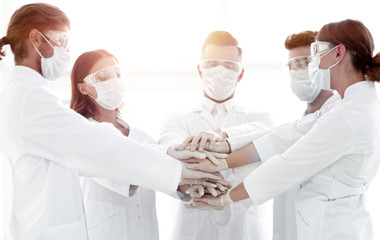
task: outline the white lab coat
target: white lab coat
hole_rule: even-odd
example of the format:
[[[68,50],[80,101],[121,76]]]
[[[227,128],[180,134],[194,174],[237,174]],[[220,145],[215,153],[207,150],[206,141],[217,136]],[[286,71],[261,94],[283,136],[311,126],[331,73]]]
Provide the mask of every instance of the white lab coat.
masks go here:
[[[181,166],[180,162],[158,151],[140,144],[124,136],[110,124],[94,124],[68,108],[63,106],[60,100],[47,90],[47,81],[38,73],[30,68],[22,66],[16,66],[4,80],[0,92],[0,150],[10,162],[12,167],[13,193],[13,202],[10,226],[10,239],[27,239],[82,240],[87,239],[87,232],[78,173],[85,174],[90,177],[102,177],[172,194],[176,191],[181,176]],[[141,166],[151,166],[146,168]]]
[[[238,126],[225,129],[232,137],[228,139],[231,146],[231,150],[235,151],[248,144],[253,142],[262,162],[264,162],[274,155],[282,153],[297,141],[302,136],[308,132],[322,114],[326,112],[334,106],[340,99],[339,93],[335,92],[332,96],[325,101],[321,108],[320,114],[310,115],[305,115],[296,121],[267,129],[262,131],[245,134],[244,133],[247,126]],[[273,207],[273,240],[293,240],[297,239],[295,209],[295,197],[301,185],[297,185],[292,187],[285,192],[274,198]],[[234,172],[242,181],[253,171],[261,164],[251,164],[249,165],[233,169]]]
[[[244,182],[245,187],[250,197],[255,203],[259,204],[285,191],[291,187],[301,183],[301,188],[297,194],[295,207],[297,230],[297,239],[326,240],[340,239],[351,240],[372,240],[372,227],[369,215],[364,206],[364,194],[370,181],[374,178],[379,165],[380,149],[380,105],[373,82],[363,81],[349,86],[344,93],[344,98],[329,111],[320,117],[310,131],[286,151],[269,159],[246,178]]]
[[[106,239],[119,240],[158,240],[159,236],[155,202],[155,192],[144,188],[125,183],[117,182],[106,179],[81,178],[83,196],[85,213],[87,224],[89,240],[102,240]],[[135,128],[131,128],[128,124],[121,119],[116,120],[124,127],[130,129],[128,137],[138,142],[148,144],[156,144],[156,141],[143,132]],[[91,118],[89,120],[93,122],[98,123]]]
[[[269,239],[270,230],[264,226],[265,208],[254,205],[249,201],[245,200],[221,211],[204,211],[193,209],[184,209],[184,202],[175,201],[175,208],[176,208],[174,232],[172,235],[172,240],[201,240],[216,239],[221,240],[226,239],[237,239],[241,240],[250,239]],[[225,102],[228,112],[223,121],[221,126],[218,126],[211,112],[215,102],[204,97],[202,105],[187,113],[181,114],[173,114],[169,116],[162,129],[159,142],[162,144],[175,144],[180,143],[188,136],[204,131],[211,131],[223,127],[239,125],[244,123],[251,122],[251,129],[262,129],[273,123],[268,113],[248,112],[235,105],[233,99]],[[231,170],[221,172],[225,178],[235,185],[239,182],[231,172]],[[255,225],[247,227],[248,224]]]

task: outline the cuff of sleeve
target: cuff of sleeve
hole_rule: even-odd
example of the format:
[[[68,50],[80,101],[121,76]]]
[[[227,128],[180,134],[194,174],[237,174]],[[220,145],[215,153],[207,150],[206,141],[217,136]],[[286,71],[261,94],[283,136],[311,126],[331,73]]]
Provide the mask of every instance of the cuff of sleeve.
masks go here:
[[[265,136],[253,141],[253,143],[259,156],[261,161],[264,162],[272,156],[276,152],[271,141]]]
[[[261,194],[262,190],[258,182],[254,173],[252,173],[246,177],[243,183],[244,187],[253,203],[258,204],[260,204],[266,201],[267,200],[260,196],[260,192]]]

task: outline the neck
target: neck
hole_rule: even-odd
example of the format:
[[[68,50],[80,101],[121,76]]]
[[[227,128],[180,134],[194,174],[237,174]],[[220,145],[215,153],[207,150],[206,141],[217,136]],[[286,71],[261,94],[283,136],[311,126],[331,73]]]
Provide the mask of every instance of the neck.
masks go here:
[[[362,72],[355,70],[354,70],[351,68],[347,68],[337,76],[336,86],[331,86],[335,88],[340,95],[343,100],[344,96],[344,93],[346,89],[350,86],[354,84],[365,80],[364,74]]]
[[[117,120],[116,122],[117,116],[116,111],[114,110],[109,110],[99,107],[98,108],[98,113],[92,117],[92,118],[98,122],[107,122],[111,123],[116,126],[117,124]]]
[[[331,97],[334,94],[330,91],[326,90],[321,90],[321,91],[317,97],[313,102],[307,104],[307,112],[308,114],[313,113],[316,111],[320,110],[320,109],[324,103],[325,103],[327,99]]]
[[[28,67],[36,71],[42,75],[42,73],[40,61],[36,61],[34,58],[34,60],[29,58],[25,58],[20,60],[15,60],[15,65],[18,66],[23,66]]]

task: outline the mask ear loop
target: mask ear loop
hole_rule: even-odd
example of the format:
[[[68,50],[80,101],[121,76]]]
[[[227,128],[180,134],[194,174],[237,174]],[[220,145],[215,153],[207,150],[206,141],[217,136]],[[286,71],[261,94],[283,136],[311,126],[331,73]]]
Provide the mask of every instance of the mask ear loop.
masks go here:
[[[338,45],[336,46],[330,50],[322,56],[321,55],[320,59],[325,56],[329,54],[331,52],[338,47]],[[326,69],[331,69],[332,68],[338,64],[343,60],[341,58],[341,60],[329,67]]]
[[[54,47],[47,39],[40,31],[39,33],[50,46],[54,49]],[[39,54],[41,58],[45,58],[41,53],[36,47],[33,43],[33,46],[38,54]]]

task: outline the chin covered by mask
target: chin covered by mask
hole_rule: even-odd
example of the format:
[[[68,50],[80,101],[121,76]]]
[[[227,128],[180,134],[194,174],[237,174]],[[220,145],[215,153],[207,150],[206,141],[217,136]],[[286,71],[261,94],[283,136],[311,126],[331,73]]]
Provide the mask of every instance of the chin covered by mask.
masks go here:
[[[48,80],[55,80],[62,76],[68,68],[71,60],[70,54],[63,49],[57,46],[54,46],[41,34],[45,39],[49,45],[53,48],[54,52],[52,56],[48,58],[43,57],[43,56],[37,48],[33,45],[36,51],[40,56],[41,58],[41,69],[43,77]]]
[[[334,64],[328,68],[326,69],[320,69],[319,67],[321,59],[321,58],[325,56],[334,50],[337,46],[330,50],[322,56],[318,54],[315,55],[312,61],[308,64],[309,76],[310,78],[313,83],[320,88],[326,90],[331,90],[331,76],[330,69],[337,65],[340,61]]]
[[[290,73],[290,84],[292,92],[302,101],[305,101],[309,103],[314,101],[320,92],[321,88],[315,85],[310,79],[308,70],[291,70]]]
[[[94,86],[95,88],[98,96],[95,100],[100,106],[106,109],[110,110],[114,110],[119,107],[122,103],[124,95],[124,86],[120,79],[116,78],[114,78],[109,80],[96,83],[91,86]]]
[[[234,93],[238,78],[240,73],[236,72],[237,71],[230,70],[220,65],[218,66],[209,68],[202,70],[202,87],[204,92],[211,98],[218,101],[224,100],[231,96]]]

